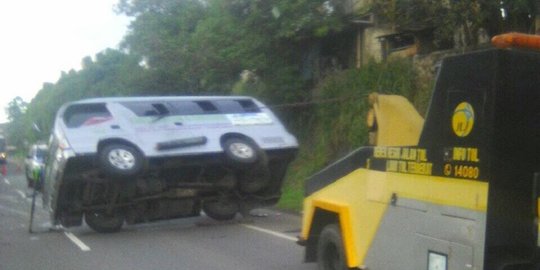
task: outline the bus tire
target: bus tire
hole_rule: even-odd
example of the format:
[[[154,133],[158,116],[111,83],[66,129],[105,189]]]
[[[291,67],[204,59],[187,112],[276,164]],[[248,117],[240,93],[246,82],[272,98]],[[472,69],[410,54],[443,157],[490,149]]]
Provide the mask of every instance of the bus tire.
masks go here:
[[[235,200],[220,198],[222,199],[214,200],[204,201],[202,205],[202,209],[207,216],[215,220],[222,221],[233,220],[239,210],[239,206],[238,202],[234,201]]]
[[[98,154],[98,161],[103,172],[108,175],[114,177],[128,177],[137,175],[143,170],[144,159],[143,155],[136,149],[134,147],[123,144],[118,144],[116,143],[107,145],[100,150]]]
[[[124,223],[124,216],[121,212],[117,210],[112,213],[108,213],[104,210],[98,210],[94,211],[87,211],[85,214],[85,220],[88,226],[95,231],[101,233],[112,233],[120,231]]]
[[[258,155],[258,149],[256,145],[248,140],[243,138],[238,138],[234,137],[228,139],[223,142],[223,146],[224,152],[229,162],[235,166],[241,168],[255,164],[259,158]]]

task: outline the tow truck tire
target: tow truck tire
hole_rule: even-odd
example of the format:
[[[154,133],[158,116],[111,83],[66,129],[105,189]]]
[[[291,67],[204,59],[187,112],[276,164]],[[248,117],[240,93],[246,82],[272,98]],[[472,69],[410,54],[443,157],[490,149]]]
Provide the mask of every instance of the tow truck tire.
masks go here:
[[[126,177],[138,175],[142,170],[144,161],[143,155],[134,147],[123,144],[113,143],[103,147],[98,154],[98,159],[101,170],[106,174],[113,177]]]
[[[345,270],[349,269],[346,264],[346,259],[344,250],[343,245],[343,241],[340,230],[338,224],[329,224],[324,227],[320,235],[319,240],[317,246],[317,262],[319,270]]]
[[[122,227],[124,223],[124,216],[118,211],[111,214],[106,214],[105,210],[98,211],[89,211],[85,213],[85,220],[88,226],[95,231],[101,233],[111,233],[118,232]]]
[[[202,209],[207,216],[215,220],[221,221],[232,220],[236,215],[239,210],[239,205],[236,201],[225,199],[221,199],[217,200],[203,201]]]

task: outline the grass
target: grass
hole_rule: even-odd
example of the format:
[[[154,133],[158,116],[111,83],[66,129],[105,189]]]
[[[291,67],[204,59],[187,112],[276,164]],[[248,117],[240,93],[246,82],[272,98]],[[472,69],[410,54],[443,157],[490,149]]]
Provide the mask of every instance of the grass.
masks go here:
[[[292,188],[288,186],[286,186],[283,190],[282,196],[277,206],[278,208],[292,211],[296,212],[300,212],[301,208],[301,204],[303,200],[304,196],[303,190],[301,190],[297,188]]]

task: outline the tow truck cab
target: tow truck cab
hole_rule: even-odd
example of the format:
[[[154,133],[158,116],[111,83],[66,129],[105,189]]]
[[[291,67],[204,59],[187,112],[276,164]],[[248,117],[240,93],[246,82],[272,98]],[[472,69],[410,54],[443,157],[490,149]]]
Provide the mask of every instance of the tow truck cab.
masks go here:
[[[447,58],[443,60],[423,127],[415,112],[405,112],[395,109],[406,103],[387,104],[388,109],[373,101],[374,113],[371,125],[376,135],[376,146],[364,146],[312,176],[307,182],[302,231],[299,243],[306,246],[306,261],[318,261],[322,269],[338,269],[355,268],[375,270],[389,269],[432,270],[476,269],[480,270],[537,269],[540,265],[540,250],[538,244],[538,230],[540,175],[540,52],[520,49],[491,49]],[[405,126],[392,125],[396,118],[408,119],[417,124]],[[397,97],[379,96],[378,100],[397,100]]]

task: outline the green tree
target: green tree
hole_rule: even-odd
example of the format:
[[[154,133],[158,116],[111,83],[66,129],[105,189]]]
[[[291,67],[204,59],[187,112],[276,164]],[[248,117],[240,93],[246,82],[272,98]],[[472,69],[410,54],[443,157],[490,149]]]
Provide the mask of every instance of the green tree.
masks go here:
[[[189,45],[192,35],[195,31],[198,24],[205,16],[207,9],[204,1],[192,0],[163,0],[159,1],[145,0],[121,0],[117,7],[118,12],[134,17],[135,19],[130,26],[130,30],[124,39],[122,46],[132,54],[142,56],[148,69],[148,75],[147,79],[153,83],[156,91],[163,93],[172,93],[179,90],[190,92],[197,92],[201,75],[191,70],[198,70],[198,63],[192,60],[196,50]]]
[[[13,100],[9,102],[5,110],[7,115],[8,120],[11,122],[21,119],[25,113],[27,108],[28,103],[23,100],[20,96],[16,96]]]
[[[210,0],[206,1],[190,0],[163,1],[145,0],[121,0],[117,11],[135,18],[122,45],[130,52],[139,55],[145,59],[149,69],[155,76],[159,75],[163,91],[177,93],[199,93],[204,92],[218,94],[229,93],[239,78],[240,73],[245,70],[249,70],[257,75],[256,92],[245,89],[246,94],[260,93],[265,98],[276,102],[303,98],[307,84],[300,77],[300,65],[305,43],[342,29],[345,25],[344,16],[332,5],[332,1],[314,0],[299,0],[295,1],[277,0],[258,1],[238,0]]]
[[[19,149],[24,149],[26,131],[25,118],[28,103],[24,101],[21,97],[17,96],[17,97],[10,101],[5,109],[9,122],[6,129],[7,137],[10,145],[14,145]]]

